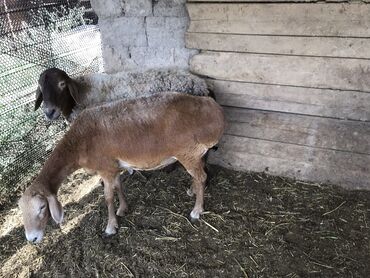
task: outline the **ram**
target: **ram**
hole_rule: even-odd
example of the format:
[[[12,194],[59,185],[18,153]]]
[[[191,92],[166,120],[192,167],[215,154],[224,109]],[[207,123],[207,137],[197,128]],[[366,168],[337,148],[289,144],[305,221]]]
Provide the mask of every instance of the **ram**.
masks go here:
[[[153,70],[130,72],[121,72],[113,74],[97,73],[83,75],[72,78],[65,72],[57,68],[51,68],[42,72],[39,77],[38,86],[36,93],[35,110],[39,108],[42,102],[45,116],[50,120],[55,120],[62,114],[70,123],[83,110],[89,107],[95,106],[103,103],[121,99],[130,99],[157,94],[161,92],[172,91],[194,95],[202,96],[206,96],[210,93],[204,80],[186,71],[182,70],[169,69],[165,70]]]
[[[58,190],[63,180],[71,173],[80,168],[84,168],[99,174],[104,182],[104,193],[108,211],[108,223],[104,233],[111,235],[116,233],[117,219],[113,209],[114,190],[117,190],[120,204],[116,214],[122,216],[127,207],[119,179],[120,172],[125,169],[150,170],[158,169],[177,161],[181,163],[194,180],[188,192],[189,195],[196,195],[195,205],[190,214],[191,218],[198,219],[203,211],[204,184],[207,176],[204,170],[204,164],[203,157],[209,149],[216,145],[223,133],[225,124],[222,108],[211,97],[199,97],[173,92],[166,92],[161,94],[125,101],[117,101],[84,110],[76,119],[56,147],[33,183],[26,190],[19,201],[19,205],[23,215],[26,236],[29,241],[37,242],[42,239],[49,214],[59,224],[63,218],[63,209],[57,198]]]

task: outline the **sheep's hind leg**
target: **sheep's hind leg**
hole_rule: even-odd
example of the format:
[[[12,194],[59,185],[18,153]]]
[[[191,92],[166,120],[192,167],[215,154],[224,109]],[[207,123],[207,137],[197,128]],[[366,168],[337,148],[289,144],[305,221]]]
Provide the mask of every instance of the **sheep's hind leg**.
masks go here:
[[[116,213],[117,216],[124,216],[124,214],[127,210],[128,208],[126,200],[124,195],[122,186],[120,178],[120,175],[117,175],[114,182],[114,187],[117,191],[117,193],[119,200],[119,207]]]
[[[193,186],[194,188],[193,184],[192,184],[189,189],[188,188],[186,192],[188,196],[193,197],[194,195],[194,193]]]
[[[204,161],[200,156],[199,158],[190,160],[180,161],[183,165],[189,174],[193,177],[193,181],[192,185],[188,191],[188,192],[195,193],[196,197],[195,205],[190,215],[191,219],[195,220],[200,218],[200,216],[204,211],[203,207],[204,201],[204,192],[205,184],[207,176],[206,172],[204,170]]]
[[[104,184],[104,190],[105,200],[107,205],[108,211],[108,223],[105,230],[105,235],[107,236],[112,235],[117,233],[116,229],[118,228],[118,224],[116,216],[114,210],[114,187],[116,176],[117,175],[105,174],[100,174],[103,180]]]

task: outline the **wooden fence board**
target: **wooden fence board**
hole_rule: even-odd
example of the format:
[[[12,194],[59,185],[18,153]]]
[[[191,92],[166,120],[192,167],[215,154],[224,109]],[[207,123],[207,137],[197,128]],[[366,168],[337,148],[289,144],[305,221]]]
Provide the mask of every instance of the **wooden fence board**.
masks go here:
[[[240,81],[281,85],[286,85],[316,88],[325,88],[347,90],[356,90],[370,92],[370,60],[328,58],[297,56],[269,55],[240,53],[220,52],[204,52],[192,57],[190,61],[190,69],[195,73],[217,79],[235,81]]]
[[[192,0],[187,5],[191,21],[186,38],[186,47],[204,50],[201,54],[195,55],[190,62],[190,71],[208,78],[207,82],[215,93],[218,102],[223,105],[228,125],[217,152],[210,152],[210,162],[238,170],[267,171],[272,174],[314,181],[327,181],[351,188],[370,189],[370,51],[370,5],[362,3],[302,3],[306,0],[298,0],[299,4],[281,3],[252,3],[248,0],[224,1],[212,0],[208,1]]]
[[[186,47],[205,50],[220,51],[243,52],[267,54],[302,55],[311,56],[340,57],[349,58],[347,57],[370,59],[370,38],[350,38],[328,37],[308,37],[286,36],[241,35],[233,34],[197,33],[187,33],[186,35]]]
[[[197,3],[198,2],[217,3],[222,2],[227,3],[227,2],[231,4],[234,3],[257,3],[257,2],[262,4],[265,3],[270,3],[274,2],[279,3],[284,3],[288,2],[297,3],[312,3],[323,2],[334,3],[332,2],[341,3],[345,3],[352,2],[350,1],[356,2],[356,0],[187,0],[187,2],[193,2]],[[369,2],[369,0],[362,0],[362,2]]]
[[[200,3],[188,3],[187,6],[191,21],[188,31],[195,32],[227,33],[242,34],[286,35],[323,36],[370,37],[370,5],[362,3],[352,3],[331,4],[322,3],[314,4],[304,3],[295,5],[289,4],[235,4],[223,3],[218,4]]]
[[[326,181],[338,184],[351,189],[370,189],[370,156],[329,150],[325,150],[302,146],[240,137],[228,135],[224,135],[220,143],[219,149],[215,152],[210,153],[209,162],[230,168],[239,170],[258,171],[256,172],[266,171],[271,174],[292,177],[305,180],[316,181]]]
[[[311,147],[343,151],[366,154],[370,155],[370,123],[341,120],[325,118],[295,115],[273,112],[264,112],[260,111],[236,108],[224,108],[228,125],[225,133],[230,135],[260,139],[293,144]]]
[[[310,88],[270,85],[239,82],[216,80],[209,79],[206,81],[215,94],[218,102],[222,105],[254,109],[301,114],[308,115],[365,121],[370,121],[370,94],[360,92]]]

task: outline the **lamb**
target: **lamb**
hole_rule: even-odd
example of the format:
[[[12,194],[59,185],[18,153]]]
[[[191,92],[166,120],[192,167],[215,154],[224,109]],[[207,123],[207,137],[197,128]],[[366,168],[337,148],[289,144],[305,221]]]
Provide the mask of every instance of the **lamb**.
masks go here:
[[[187,192],[189,196],[196,195],[196,199],[194,207],[190,214],[191,219],[198,219],[203,211],[203,205],[204,187],[207,176],[204,170],[204,162],[203,157],[209,149],[216,145],[223,133],[225,126],[225,122],[222,109],[211,97],[197,97],[175,92],[164,93],[127,101],[117,101],[86,109],[78,116],[64,136],[55,148],[35,180],[25,191],[20,199],[19,204],[23,216],[26,238],[32,242],[39,242],[43,237],[46,224],[50,215],[56,223],[61,223],[63,219],[63,208],[57,198],[57,193],[62,181],[75,170],[82,168],[98,173],[104,181],[104,193],[108,211],[108,221],[105,231],[106,236],[116,234],[117,220],[114,210],[114,190],[116,190],[119,198],[119,207],[116,214],[121,217],[127,209],[127,205],[119,179],[120,172],[125,169],[152,170],[159,169],[176,161],[182,164],[193,179],[192,185]]]
[[[152,70],[133,72],[123,72],[112,74],[97,73],[84,75],[74,78],[69,77],[67,73],[57,68],[51,68],[41,72],[36,93],[35,110],[38,109],[43,101],[43,108],[46,118],[50,120],[55,120],[62,114],[68,122],[72,122],[82,110],[100,104],[120,99],[131,99],[143,96],[148,96],[162,92],[169,91],[174,91],[202,96],[206,96],[210,93],[204,80],[188,72],[181,70]]]

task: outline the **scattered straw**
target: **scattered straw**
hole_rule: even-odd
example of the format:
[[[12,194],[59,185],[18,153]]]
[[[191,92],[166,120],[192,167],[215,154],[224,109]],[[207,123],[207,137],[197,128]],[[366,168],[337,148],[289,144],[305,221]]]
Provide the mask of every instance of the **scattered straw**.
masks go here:
[[[127,266],[125,266],[127,265],[122,262],[119,263],[128,271],[129,278],[130,277],[135,277],[135,276],[131,271]]]
[[[156,237],[155,240],[159,240],[174,241],[178,241],[179,239],[180,238],[170,237]]]
[[[268,235],[270,233],[275,229],[281,226],[285,225],[289,225],[289,223],[281,223],[273,227],[264,233],[266,234],[264,235]]]
[[[329,269],[333,269],[333,267],[325,264],[321,262],[320,262],[316,259],[312,257],[308,254],[304,252],[302,253],[307,256],[310,260],[310,262],[316,265],[324,267]]]
[[[136,174],[125,181],[129,211],[124,217],[118,217],[120,228],[115,236],[103,239],[101,234],[107,223],[107,211],[101,187],[97,188],[86,179],[91,178],[81,174],[72,178],[60,192],[61,201],[66,207],[66,221],[59,230],[54,225],[48,225],[44,242],[39,245],[29,245],[24,238],[24,230],[20,227],[9,229],[8,224],[17,224],[0,218],[1,231],[9,231],[0,236],[0,277],[11,277],[31,276],[40,277],[51,277],[64,274],[75,277],[175,277],[203,277],[205,273],[211,277],[275,277],[277,273],[284,273],[290,278],[311,276],[330,277],[368,277],[368,265],[370,222],[370,192],[353,192],[326,185],[318,186],[263,174],[243,173],[217,168],[209,178],[212,185],[208,188],[205,203],[208,210],[195,225],[183,212],[189,210],[195,201],[182,193],[192,180],[185,171],[179,169],[169,174],[160,171],[151,173],[145,180]],[[2,216],[14,215],[15,211],[3,210]]]
[[[259,266],[256,261],[255,261],[251,255],[249,257],[258,268]]]
[[[194,230],[198,231],[198,229],[194,227],[190,221],[189,220],[189,219],[184,216],[174,212],[169,209],[162,207],[158,206],[156,207],[164,210],[176,216],[186,220],[189,224]]]
[[[329,214],[337,210],[347,202],[345,201],[344,200],[341,204],[334,209],[323,214],[322,216],[328,215]]]
[[[212,229],[218,233],[219,233],[219,230],[214,227],[203,219],[199,219],[202,220],[200,221],[204,223]]]
[[[316,265],[324,267],[329,269],[333,269],[333,267],[328,265],[323,264],[312,261],[310,262]]]
[[[244,275],[244,277],[249,278],[249,277],[245,270],[241,265],[238,260],[234,258],[234,259],[238,265],[240,269]]]

